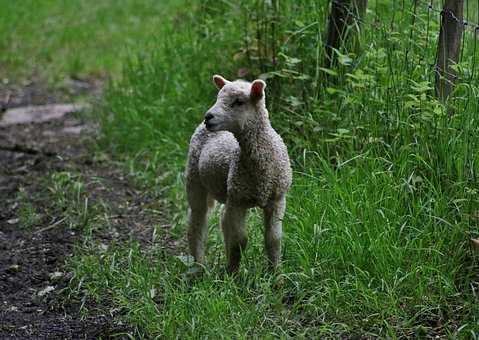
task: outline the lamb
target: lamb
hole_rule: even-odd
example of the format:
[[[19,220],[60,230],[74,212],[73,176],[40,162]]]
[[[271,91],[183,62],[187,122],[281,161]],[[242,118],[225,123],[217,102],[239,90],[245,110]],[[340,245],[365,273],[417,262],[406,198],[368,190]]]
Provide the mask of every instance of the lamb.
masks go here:
[[[257,79],[251,83],[241,80],[229,81],[218,75],[214,75],[213,80],[219,91],[216,103],[204,114],[204,120],[196,129],[190,141],[186,174],[186,188],[189,207],[189,221],[188,240],[191,253],[197,263],[204,263],[206,238],[208,230],[207,219],[215,200],[224,204],[221,216],[221,225],[225,243],[228,272],[233,273],[239,269],[241,255],[247,244],[246,220],[248,208],[259,207],[263,210],[265,250],[271,267],[277,268],[280,261],[281,251],[282,221],[286,206],[286,194],[292,182],[292,172],[286,146],[280,136],[271,126],[265,103],[265,82]]]

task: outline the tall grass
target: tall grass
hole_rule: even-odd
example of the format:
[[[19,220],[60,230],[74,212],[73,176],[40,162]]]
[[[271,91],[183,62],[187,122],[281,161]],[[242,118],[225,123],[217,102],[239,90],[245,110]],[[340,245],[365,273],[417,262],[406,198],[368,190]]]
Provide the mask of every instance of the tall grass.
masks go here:
[[[224,256],[216,217],[211,226],[207,275],[196,281],[189,281],[183,259],[164,252],[144,254],[144,250],[115,248],[101,258],[89,252],[73,261],[76,275],[86,293],[99,298],[105,293],[123,308],[127,320],[143,335],[233,337],[335,336],[364,334],[372,336],[421,336],[446,335],[466,337],[479,333],[477,299],[478,275],[477,255],[469,245],[469,239],[478,235],[477,164],[478,133],[475,115],[479,112],[476,40],[467,32],[456,93],[446,106],[434,99],[433,91],[435,47],[439,29],[437,15],[404,2],[372,1],[356,43],[338,53],[338,66],[333,69],[323,68],[323,38],[328,6],[315,1],[246,1],[237,6],[228,2],[186,2],[159,35],[155,52],[129,60],[121,81],[111,85],[106,98],[107,115],[103,117],[104,146],[127,158],[132,172],[144,184],[165,192],[170,201],[176,234],[181,237],[185,230],[185,207],[182,177],[189,138],[205,111],[214,102],[215,92],[210,80],[215,72],[234,79],[239,72],[250,80],[259,76],[269,82],[267,97],[273,124],[286,140],[294,165],[295,174],[285,219],[284,262],[281,276],[268,275],[262,250],[261,218],[254,212],[249,220],[252,240],[237,280],[222,275]]]

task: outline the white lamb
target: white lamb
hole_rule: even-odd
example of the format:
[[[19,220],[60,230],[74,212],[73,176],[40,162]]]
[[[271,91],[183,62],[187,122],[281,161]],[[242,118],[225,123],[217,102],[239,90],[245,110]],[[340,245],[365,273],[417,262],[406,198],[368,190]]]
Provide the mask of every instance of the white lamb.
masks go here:
[[[219,90],[216,103],[206,112],[203,123],[198,126],[192,137],[190,142],[186,176],[186,185],[189,208],[189,225],[188,238],[191,253],[197,263],[203,263],[208,229],[207,225],[208,213],[215,200],[225,204],[222,211],[221,222],[224,238],[229,272],[236,272],[239,267],[241,254],[247,245],[247,236],[245,221],[248,208],[261,207],[264,213],[264,235],[266,252],[271,266],[275,269],[279,264],[281,252],[282,221],[286,205],[285,196],[291,184],[292,174],[287,149],[282,139],[271,126],[265,104],[265,82],[257,79],[251,83],[241,80],[229,81],[216,74],[213,79]]]

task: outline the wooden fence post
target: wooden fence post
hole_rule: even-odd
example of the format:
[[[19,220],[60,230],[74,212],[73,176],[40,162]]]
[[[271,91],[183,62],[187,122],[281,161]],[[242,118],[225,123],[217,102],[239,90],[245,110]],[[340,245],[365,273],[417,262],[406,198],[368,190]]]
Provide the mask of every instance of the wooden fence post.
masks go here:
[[[359,18],[363,19],[366,13],[367,6],[368,2],[368,0],[353,0],[353,6],[355,13]]]
[[[339,49],[346,39],[346,31],[349,26],[355,23],[359,26],[361,21],[357,19],[363,19],[367,6],[367,0],[331,0],[331,9],[328,22],[328,26],[326,40],[326,58],[324,63],[326,67],[331,67],[335,64],[334,49]]]
[[[453,89],[457,74],[451,66],[455,65],[459,60],[463,29],[463,20],[464,0],[446,0],[443,8],[439,39],[438,43],[436,65],[435,88],[437,97],[442,101],[445,102]]]

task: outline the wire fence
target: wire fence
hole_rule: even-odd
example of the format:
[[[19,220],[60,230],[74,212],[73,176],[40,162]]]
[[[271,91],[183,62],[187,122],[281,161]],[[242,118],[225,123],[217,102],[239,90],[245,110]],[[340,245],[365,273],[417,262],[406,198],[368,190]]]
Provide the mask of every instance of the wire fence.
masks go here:
[[[479,34],[479,24],[468,20],[462,20],[457,17],[451,10],[442,8],[435,6],[432,0],[431,1],[419,0],[415,0],[419,3],[424,6],[430,11],[438,14],[441,16],[445,15],[463,27],[464,30],[475,34]]]
[[[326,63],[329,53],[346,61],[349,54],[353,60],[352,66],[364,59],[362,55],[371,52],[364,42],[375,48],[397,49],[404,54],[403,62],[395,66],[401,70],[418,70],[417,65],[422,65],[423,77],[431,82],[441,77],[447,83],[472,83],[479,85],[477,77],[478,54],[477,41],[479,34],[479,0],[464,0],[464,14],[459,16],[445,6],[442,0],[400,0],[390,1],[370,0],[366,9],[363,13],[351,4],[361,3],[361,0],[319,2],[311,0],[285,1],[270,0],[253,0],[247,5],[240,5],[245,15],[245,24],[243,52],[247,56],[249,68],[258,67],[251,72],[267,76],[273,83],[275,77],[288,78],[299,80],[311,79],[310,86],[319,92],[319,82],[324,81],[324,68],[331,69],[330,74],[345,66]],[[461,34],[459,59],[445,67],[438,62],[438,56],[441,51],[440,42],[441,24],[446,20],[456,23]],[[327,38],[333,5],[339,8],[347,18],[344,27],[346,34],[337,46],[331,45]],[[284,82],[278,81],[277,86],[282,87]]]
[[[411,0],[410,5],[412,7],[411,16],[411,39],[414,38],[412,34],[417,21],[417,17],[425,13],[420,10],[424,9],[427,16],[427,23],[426,44],[430,44],[431,28],[431,21],[437,20],[437,26],[440,27],[442,19],[445,16],[459,25],[462,31],[460,61],[463,60],[465,45],[473,43],[472,52],[472,61],[469,75],[465,75],[460,72],[453,73],[446,69],[441,68],[437,63],[437,52],[434,60],[428,63],[433,73],[441,76],[445,76],[451,80],[467,79],[471,80],[475,77],[477,60],[478,56],[477,51],[477,39],[479,35],[479,24],[467,18],[463,19],[459,18],[453,11],[445,7],[443,3],[439,1],[427,0]],[[375,22],[371,23],[368,19],[367,15],[363,17],[359,16],[356,8],[348,2],[337,0],[332,0],[331,5],[341,9],[345,13],[349,20],[353,20],[357,24],[363,26],[365,31],[371,28],[381,26],[380,14],[375,13]],[[335,48],[326,43],[324,48]],[[477,3],[478,19],[479,17],[479,0]],[[469,9],[467,1],[464,8]],[[471,36],[466,36],[466,33],[472,34],[472,43]],[[391,25],[394,21],[395,20],[391,20]],[[405,5],[403,0],[403,9]]]
[[[477,45],[477,37],[479,34],[479,25],[473,21],[466,18],[461,19],[451,10],[447,8],[441,3],[435,4],[433,0],[425,1],[427,0],[415,0],[415,4],[421,5],[425,9],[428,11],[428,28],[429,26],[429,20],[431,20],[431,13],[435,14],[438,21],[441,22],[444,17],[455,22],[459,26],[462,31],[461,44],[461,50],[459,62],[463,61],[466,44],[471,44],[471,38],[470,34],[472,34],[472,42],[473,46],[472,59],[472,63],[470,66],[470,74],[468,75],[460,72],[450,73],[447,68],[440,68],[437,62],[431,63],[433,70],[436,75],[446,77],[449,81],[468,80],[472,80],[476,73]],[[465,8],[469,8],[467,1],[465,7]],[[437,59],[437,53],[436,55],[436,61]]]

